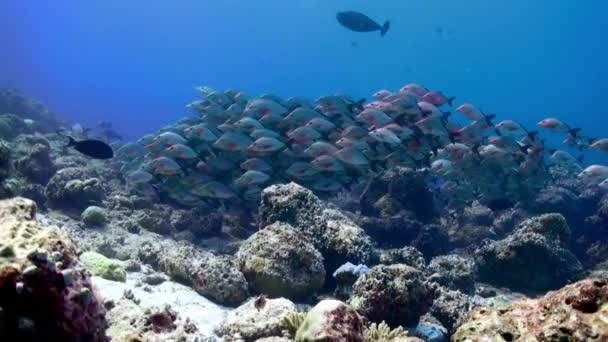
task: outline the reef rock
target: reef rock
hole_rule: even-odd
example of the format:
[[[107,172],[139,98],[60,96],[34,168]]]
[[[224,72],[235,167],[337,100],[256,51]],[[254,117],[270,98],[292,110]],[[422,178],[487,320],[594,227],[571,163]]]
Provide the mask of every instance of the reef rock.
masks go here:
[[[418,250],[414,247],[410,246],[406,246],[400,249],[392,249],[384,251],[380,256],[380,263],[387,265],[396,264],[405,264],[409,266],[413,267],[419,270],[424,270],[426,267],[426,263],[423,254]]]
[[[260,229],[276,222],[282,222],[290,224],[295,230],[305,235],[321,253],[324,258],[325,269],[332,270],[347,262],[367,264],[375,257],[371,240],[363,230],[342,213],[320,200],[309,190],[292,182],[284,185],[273,185],[263,190],[260,208]]]
[[[451,290],[440,286],[435,292],[435,298],[430,309],[430,314],[441,323],[442,326],[446,328],[449,333],[452,334],[456,328],[462,324],[470,311],[474,307],[474,303],[471,297],[457,290]]]
[[[167,274],[174,280],[191,286],[201,295],[221,304],[235,306],[243,302],[248,296],[248,285],[244,276],[238,268],[236,262],[229,256],[216,256],[210,253],[202,251],[186,242],[182,241],[165,246],[147,241],[142,243],[138,250],[138,256],[142,261]]]
[[[350,306],[338,300],[323,300],[311,309],[307,314],[302,324],[297,331],[295,339],[298,342],[335,341],[353,341],[351,342],[363,341],[363,334],[364,330],[363,321],[357,312]]]
[[[26,126],[22,118],[19,118],[17,115],[5,113],[6,114],[0,114],[0,138],[2,139],[11,140],[20,134],[26,131]]]
[[[169,212],[163,207],[157,205],[151,209],[143,209],[135,212],[131,219],[135,223],[142,228],[155,233],[162,235],[169,235],[174,231],[174,227],[171,223],[170,216]]]
[[[551,292],[539,299],[525,299],[516,301],[504,309],[481,307],[474,309],[464,324],[459,327],[451,340],[455,342],[476,341],[568,341],[593,342],[608,341],[608,281],[604,279],[588,279],[569,285],[560,290]]]
[[[475,259],[481,279],[494,284],[508,287],[512,289],[539,291],[558,288],[579,278],[583,270],[582,265],[572,253],[565,248],[570,236],[570,230],[563,216],[559,214],[546,214],[523,221],[516,231],[504,239],[486,243],[475,252]]]
[[[91,206],[86,208],[81,215],[81,220],[88,226],[103,226],[107,221],[105,209],[95,206]]]
[[[300,234],[288,224],[278,222],[268,226],[254,234],[241,245],[236,256],[241,270],[255,290],[273,297],[286,297],[292,299],[301,299],[312,294],[323,286],[326,273],[323,264],[323,257],[306,238]]]
[[[50,148],[47,141],[47,144],[36,143],[32,146],[29,146],[27,153],[22,157],[15,161],[15,169],[17,170],[26,178],[31,182],[39,184],[46,185],[50,178],[52,177],[56,170],[55,166],[50,155]]]
[[[572,191],[565,188],[554,186],[548,186],[537,193],[533,201],[529,206],[532,213],[542,214],[547,213],[560,213],[568,219],[573,216],[576,216],[579,211],[579,203],[578,198]]]
[[[109,341],[105,333],[107,326],[104,307],[91,284],[88,272],[84,268],[77,257],[76,250],[70,239],[57,229],[43,229],[35,220],[36,206],[33,201],[22,198],[0,201],[0,340],[13,341],[39,341],[43,340],[56,341]]]
[[[435,210],[433,196],[426,183],[422,174],[411,168],[399,167],[395,167],[386,171],[380,176],[373,179],[362,196],[361,203],[364,214],[370,216],[376,216],[380,215],[378,201],[384,196],[382,202],[384,208],[388,203],[396,203],[404,210],[414,213],[416,218],[422,222],[426,222],[435,216]]]
[[[108,280],[120,281],[124,282],[126,279],[126,271],[123,263],[118,260],[111,259],[95,252],[88,251],[81,254],[80,258],[83,263],[92,274]]]
[[[265,337],[280,336],[282,333],[282,321],[291,312],[295,312],[296,308],[295,304],[284,298],[268,299],[260,298],[253,298],[229,313],[217,330],[218,335],[223,338],[224,342],[239,341],[252,342]]]
[[[203,207],[199,207],[188,210],[173,210],[171,217],[171,222],[177,231],[191,231],[195,237],[200,238],[212,237],[220,235],[222,231],[223,221],[222,214]]]
[[[364,229],[367,234],[381,247],[388,248],[395,248],[409,244],[418,237],[423,228],[423,224],[416,220],[408,218],[403,215],[396,215],[389,217],[380,217],[362,216],[360,215],[355,217],[355,222]]]
[[[80,168],[67,168],[58,171],[49,181],[46,188],[47,203],[50,208],[68,210],[75,210],[79,213],[90,205],[100,204],[104,197],[104,190],[99,179],[95,177],[90,177],[87,172]]]
[[[379,323],[383,321],[392,326],[403,325],[415,325],[422,314],[429,308],[432,298],[432,292],[423,281],[422,272],[407,265],[397,264],[393,265],[380,265],[373,267],[354,284],[353,292],[350,302],[357,311],[373,322]]]
[[[11,156],[11,150],[9,145],[5,140],[0,139],[0,181],[2,181],[9,176],[11,169],[11,162],[10,164]]]
[[[427,280],[449,288],[462,291],[463,293],[474,294],[475,290],[475,263],[471,260],[465,258],[458,255],[453,254],[451,255],[446,255],[433,258],[426,269]]]

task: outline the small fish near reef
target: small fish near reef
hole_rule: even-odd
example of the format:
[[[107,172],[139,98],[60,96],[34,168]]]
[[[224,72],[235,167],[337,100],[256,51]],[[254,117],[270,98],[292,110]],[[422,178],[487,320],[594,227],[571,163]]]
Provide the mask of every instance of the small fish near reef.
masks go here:
[[[79,152],[92,158],[97,159],[109,159],[113,158],[114,154],[112,148],[104,142],[97,140],[89,139],[85,140],[77,141],[73,138],[68,136],[69,141],[67,147],[72,147]]]
[[[362,13],[353,11],[344,11],[342,12],[338,12],[336,16],[337,21],[343,26],[352,31],[359,32],[369,32],[380,31],[381,36],[384,36],[390,28],[390,22],[386,21],[382,26],[370,18],[366,15]]]

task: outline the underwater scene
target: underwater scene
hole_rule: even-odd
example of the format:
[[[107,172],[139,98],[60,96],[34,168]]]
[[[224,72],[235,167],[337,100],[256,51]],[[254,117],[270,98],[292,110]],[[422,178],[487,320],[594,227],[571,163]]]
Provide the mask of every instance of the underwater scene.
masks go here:
[[[608,120],[606,113],[608,54],[603,42],[608,32],[603,23],[608,1],[493,1],[231,0],[34,2],[9,0],[0,5],[3,57],[0,61],[0,341],[359,342],[411,342],[608,341]]]

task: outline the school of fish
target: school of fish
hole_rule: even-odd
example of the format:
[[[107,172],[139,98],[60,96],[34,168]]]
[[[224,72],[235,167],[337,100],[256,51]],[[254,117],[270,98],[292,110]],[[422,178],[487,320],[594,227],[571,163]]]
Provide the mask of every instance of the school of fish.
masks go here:
[[[203,98],[186,106],[198,116],[185,118],[152,134],[145,135],[135,142],[124,144],[116,152],[124,178],[130,186],[143,191],[154,189],[180,204],[194,206],[210,199],[258,204],[262,188],[271,184],[294,181],[318,193],[333,193],[363,183],[393,166],[405,166],[418,169],[426,174],[431,188],[452,203],[476,200],[487,203],[520,201],[552,180],[547,170],[554,165],[574,170],[586,183],[608,189],[608,167],[602,165],[580,166],[583,160],[565,151],[546,147],[537,130],[530,130],[513,120],[496,121],[495,115],[485,113],[470,103],[462,103],[452,110],[454,98],[416,84],[408,84],[397,91],[380,90],[373,95],[373,101],[357,100],[345,95],[328,95],[319,97],[312,104],[300,97],[279,98],[271,93],[252,98],[242,91],[231,89],[220,92],[207,87],[197,87]],[[582,151],[588,148],[608,152],[608,139],[593,139],[583,136],[582,132],[555,118],[546,118],[536,124],[543,130],[564,135],[564,144]]]

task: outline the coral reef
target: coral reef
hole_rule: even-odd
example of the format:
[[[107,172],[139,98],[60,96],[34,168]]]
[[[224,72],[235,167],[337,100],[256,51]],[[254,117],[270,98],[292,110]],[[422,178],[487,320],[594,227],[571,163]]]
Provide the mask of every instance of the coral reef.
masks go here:
[[[284,297],[292,299],[301,299],[311,295],[322,287],[324,282],[326,273],[323,264],[323,258],[310,242],[288,224],[277,222],[266,227],[253,235],[241,245],[236,255],[241,270],[252,286],[256,291],[274,297]]]
[[[97,206],[90,206],[85,209],[81,215],[81,220],[88,226],[103,226],[107,222],[106,213],[105,209]]]
[[[16,170],[22,174],[27,179],[31,182],[37,184],[46,185],[47,183],[54,174],[56,170],[55,165],[51,158],[50,151],[50,146],[47,140],[43,140],[42,143],[36,143],[29,148],[23,156],[15,160],[14,164]]]
[[[401,210],[412,212],[418,220],[426,222],[436,215],[433,197],[426,183],[422,174],[410,168],[400,167],[395,167],[388,170],[381,175],[372,179],[361,199],[361,205],[364,214],[368,216],[379,216],[383,213],[385,217],[392,212],[397,212]],[[394,207],[387,211],[387,206]]]
[[[221,235],[223,223],[223,216],[217,212],[205,207],[197,207],[189,210],[174,210],[171,215],[171,223],[177,231],[190,231],[196,238],[203,238]]]
[[[349,305],[340,301],[334,300],[322,300],[307,313],[306,317],[298,329],[295,336],[295,341],[300,342],[327,341],[363,341],[364,324],[362,319],[356,311]]]
[[[517,301],[505,308],[482,307],[474,309],[464,324],[459,327],[452,338],[453,342],[492,340],[501,341],[608,341],[608,323],[606,319],[608,312],[608,281],[598,279],[587,279],[577,283],[569,285],[558,291],[551,292],[539,299],[526,299]]]
[[[236,262],[232,257],[224,256],[218,256],[194,248],[191,244],[183,241],[166,247],[159,244],[144,242],[138,250],[138,254],[141,260],[168,274],[174,280],[191,286],[200,294],[222,304],[235,306],[243,302],[248,296],[248,285],[244,276],[238,268]]]
[[[266,337],[281,336],[283,328],[283,322],[289,314],[296,311],[295,305],[289,300],[282,298],[272,299],[256,298],[252,298],[228,314],[218,329],[218,335],[223,338],[225,342],[236,341],[255,341],[261,338]],[[260,305],[255,305],[259,300],[263,301]]]
[[[0,318],[0,340],[43,340],[70,341],[76,340],[97,341],[108,341],[105,332],[107,326],[104,308],[91,284],[88,273],[81,265],[74,246],[69,238],[56,229],[44,229],[35,221],[36,205],[30,200],[19,198],[0,201],[0,306],[2,314]]]
[[[328,204],[323,202],[309,190],[294,183],[283,185],[274,185],[267,188],[263,191],[260,207],[260,229],[276,222],[282,222],[290,224],[295,230],[304,234],[323,255],[325,268],[332,271],[347,262],[367,264],[374,258],[374,253],[371,240],[363,230],[338,210],[330,208]]]
[[[406,325],[412,325],[417,323],[419,318],[430,306],[432,299],[432,292],[424,282],[422,272],[406,265],[396,264],[394,265],[379,265],[371,268],[370,271],[356,281],[350,303],[357,311],[373,322],[379,323],[384,321],[391,326]]]
[[[80,260],[91,273],[92,274],[109,280],[122,281],[126,281],[126,271],[124,265],[120,261],[107,258],[104,256],[95,252],[88,251],[80,254]]]
[[[479,248],[474,254],[480,277],[488,282],[520,290],[539,291],[558,288],[577,279],[582,275],[583,267],[574,255],[566,248],[570,235],[570,230],[563,216],[559,214],[546,214],[523,221],[514,232],[502,240],[487,243]]]
[[[475,263],[471,260],[462,257],[458,255],[450,254],[433,258],[426,269],[427,281],[436,283],[445,287],[462,291],[463,293],[472,294],[475,292]]]
[[[387,265],[396,264],[405,264],[409,266],[413,267],[419,270],[424,270],[426,267],[426,263],[423,254],[414,247],[410,246],[407,246],[400,249],[392,249],[384,251],[380,256],[380,263]]]
[[[46,194],[48,206],[54,209],[75,210],[79,213],[91,205],[100,204],[105,196],[105,192],[99,179],[90,175],[89,172],[79,168],[74,167],[59,170],[49,181],[46,187]]]

